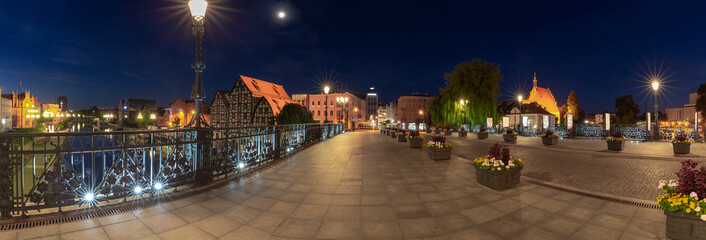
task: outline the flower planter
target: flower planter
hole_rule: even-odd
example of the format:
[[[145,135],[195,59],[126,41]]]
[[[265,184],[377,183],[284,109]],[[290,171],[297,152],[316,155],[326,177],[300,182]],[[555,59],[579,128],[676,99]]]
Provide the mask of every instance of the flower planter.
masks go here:
[[[413,148],[421,148],[423,145],[423,139],[407,139],[407,143],[408,147]]]
[[[434,132],[435,134],[439,134],[442,132],[439,130],[435,130]]]
[[[507,142],[515,142],[517,139],[517,135],[510,135],[504,134],[503,137],[504,141]]]
[[[397,135],[397,138],[398,142],[406,142],[406,135]]]
[[[625,141],[607,141],[607,144],[608,150],[617,151],[621,151],[624,149]]]
[[[542,143],[545,145],[554,145],[558,143],[558,137],[542,137]]]
[[[487,139],[488,137],[488,132],[486,132],[480,133],[480,132],[476,134],[478,140],[479,139]]]
[[[426,148],[428,158],[436,161],[437,160],[446,160],[450,159],[452,149],[438,149]]]
[[[395,133],[390,133],[389,137],[390,136],[392,138],[397,138],[397,134]]]
[[[508,170],[498,171],[494,171],[483,169],[475,165],[476,169],[477,182],[482,185],[486,186],[495,190],[503,190],[513,188],[520,182],[522,168],[516,168]]]
[[[458,136],[461,137],[466,137],[467,136],[467,132],[458,132]]]
[[[666,222],[666,237],[670,239],[679,240],[693,239],[697,239],[706,240],[706,221],[701,220],[694,214],[689,214],[678,212],[663,211],[667,217]]]
[[[672,143],[673,147],[673,150],[674,154],[689,154],[690,152],[690,143]]]
[[[445,131],[444,134],[448,136],[448,135],[452,135],[452,131]]]

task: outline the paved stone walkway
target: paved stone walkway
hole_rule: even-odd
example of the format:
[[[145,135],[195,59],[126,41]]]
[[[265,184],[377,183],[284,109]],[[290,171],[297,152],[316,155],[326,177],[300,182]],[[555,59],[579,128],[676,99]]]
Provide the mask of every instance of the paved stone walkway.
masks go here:
[[[589,239],[660,239],[665,237],[665,217],[660,210],[640,208],[581,196],[523,182],[515,189],[499,192],[481,186],[475,182],[475,170],[467,160],[454,156],[448,161],[431,161],[426,159],[421,149],[410,149],[404,144],[377,133],[346,133],[306,149],[290,158],[244,179],[204,193],[138,211],[88,220],[13,231],[0,231],[0,239],[25,239],[39,237],[49,239],[325,239]]]
[[[621,152],[608,151],[604,141],[590,140],[562,139],[557,145],[545,146],[541,143],[541,138],[533,137],[518,137],[517,143],[504,143],[501,135],[490,135],[488,139],[478,140],[475,134],[470,134],[465,138],[460,138],[456,135],[447,136],[447,141],[451,142],[454,146],[453,154],[459,157],[471,160],[486,153],[491,146],[497,142],[510,147],[514,156],[520,157],[527,162],[522,175],[540,180],[574,188],[618,196],[645,200],[654,202],[660,192],[656,187],[659,180],[676,179],[675,173],[680,167],[680,162],[690,158],[705,165],[706,159],[693,156],[676,156],[671,152],[671,144],[667,142],[656,142],[646,143],[630,142],[626,143],[625,150]],[[692,151],[703,151],[706,145],[700,143],[692,145]],[[425,135],[426,140],[430,139],[430,135]],[[661,154],[666,151],[673,154]]]

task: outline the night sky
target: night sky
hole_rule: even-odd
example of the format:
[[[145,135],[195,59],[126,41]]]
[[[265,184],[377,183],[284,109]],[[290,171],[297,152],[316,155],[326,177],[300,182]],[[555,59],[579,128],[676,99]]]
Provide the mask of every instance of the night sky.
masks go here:
[[[658,66],[669,79],[661,105],[680,106],[688,102],[687,96],[706,80],[706,1],[548,1],[541,3],[526,1],[278,1],[211,0],[209,5],[203,56],[205,65],[204,84],[209,102],[217,89],[229,90],[239,74],[282,84],[289,94],[318,92],[322,81],[333,79],[339,89],[362,92],[375,85],[384,103],[413,92],[436,94],[444,84],[443,75],[460,62],[480,58],[500,65],[504,79],[501,85],[505,100],[514,98],[513,93],[522,88],[530,90],[533,71],[537,73],[540,86],[549,87],[561,106],[572,89],[577,92],[582,106],[589,112],[613,111],[614,99],[623,94],[634,94],[642,110],[652,102],[643,90],[648,87],[641,78],[643,68]],[[43,102],[55,102],[57,96],[68,95],[70,108],[116,107],[121,98],[155,99],[161,107],[179,97],[188,98],[193,78],[194,44],[186,1],[165,0],[133,1],[43,1],[0,1],[0,84],[6,92],[28,87]],[[283,20],[276,17],[280,9],[288,14]]]

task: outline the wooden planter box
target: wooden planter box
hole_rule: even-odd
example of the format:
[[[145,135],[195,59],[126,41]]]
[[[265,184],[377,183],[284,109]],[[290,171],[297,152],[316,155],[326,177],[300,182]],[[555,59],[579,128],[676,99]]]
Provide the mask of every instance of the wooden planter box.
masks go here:
[[[423,140],[421,139],[414,140],[410,139],[407,139],[407,143],[408,147],[413,148],[421,148],[423,145]]]
[[[444,134],[447,135],[452,135],[452,131],[445,131]]]
[[[388,135],[392,137],[390,138],[397,138],[397,137],[396,133],[391,133]]]
[[[547,137],[543,136],[542,139],[542,143],[545,145],[554,145],[558,143],[559,138],[557,137]]]
[[[607,144],[608,150],[617,151],[621,151],[624,149],[625,141],[607,141]]]
[[[397,138],[398,142],[406,142],[406,135],[397,135]]]
[[[467,132],[458,132],[458,136],[461,137],[466,137],[467,136]]]
[[[664,211],[667,217],[666,222],[666,237],[670,239],[677,240],[695,239],[706,240],[706,221],[704,221],[699,218],[694,214],[689,214],[678,212],[674,212]]]
[[[503,138],[505,142],[515,142],[517,139],[517,135],[511,135],[503,134]]]
[[[488,137],[488,132],[480,133],[480,132],[476,134],[478,140],[479,139],[487,139]]]
[[[452,149],[441,149],[435,150],[431,148],[426,148],[428,158],[436,161],[437,160],[446,160],[450,159]]]
[[[673,143],[673,150],[674,154],[689,154],[690,152],[690,143]]]
[[[513,188],[520,182],[522,168],[517,168],[504,171],[492,171],[481,168],[474,164],[476,168],[477,182],[482,185],[486,186],[495,190],[503,190]]]

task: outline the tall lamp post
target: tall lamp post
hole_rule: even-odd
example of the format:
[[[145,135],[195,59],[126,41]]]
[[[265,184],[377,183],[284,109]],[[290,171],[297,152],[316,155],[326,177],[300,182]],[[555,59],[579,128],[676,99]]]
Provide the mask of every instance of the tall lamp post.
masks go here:
[[[340,119],[339,122],[340,123],[344,121],[344,113],[348,110],[345,108],[343,108],[345,104],[346,105],[348,103],[349,99],[348,97],[337,97],[336,100],[338,107],[342,109],[341,114],[339,114]]]
[[[655,140],[659,140],[659,133],[660,133],[659,129],[660,125],[659,122],[659,118],[657,98],[657,92],[659,88],[659,82],[655,80],[655,81],[652,82],[652,88],[654,93],[655,105],[654,104],[655,109],[654,116],[655,116],[654,123],[655,121],[654,134],[654,138]]]
[[[196,48],[196,61],[192,65],[195,71],[195,79],[192,88],[191,97],[195,102],[195,112],[189,125],[197,128],[202,127],[201,103],[204,98],[204,94],[202,84],[202,73],[205,66],[201,61],[202,39],[204,32],[205,14],[208,3],[204,0],[190,0],[188,4],[191,12],[193,25],[192,32],[195,38]]]
[[[520,95],[519,94],[517,98],[518,100],[519,110],[520,114],[519,112],[518,130],[518,134],[520,134],[522,129],[523,122],[522,115],[522,103],[523,97]]]
[[[422,125],[425,125],[425,120],[423,114],[423,110],[419,110],[419,114],[421,119],[422,119]],[[424,129],[421,129],[421,125],[418,129],[418,131],[421,130],[425,130],[426,128],[426,126],[424,126]]]
[[[328,121],[328,117],[327,119],[328,113],[328,98],[329,90],[330,90],[329,86],[325,86],[324,88],[325,98],[325,119],[324,123],[327,123]]]
[[[460,102],[462,108],[461,112],[463,115],[463,125],[467,124],[466,123],[466,115],[465,106],[468,102],[468,100],[465,100],[461,99]]]

